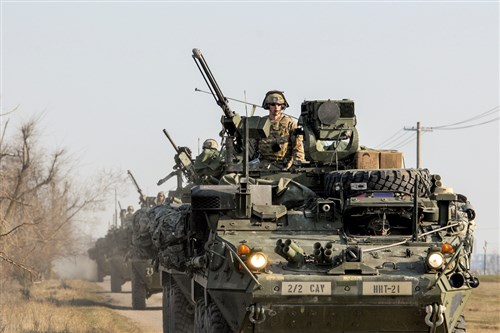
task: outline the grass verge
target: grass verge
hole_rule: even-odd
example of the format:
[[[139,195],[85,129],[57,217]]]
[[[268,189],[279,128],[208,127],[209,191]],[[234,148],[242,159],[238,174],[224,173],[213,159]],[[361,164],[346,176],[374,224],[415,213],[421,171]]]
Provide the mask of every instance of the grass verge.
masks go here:
[[[478,276],[481,284],[475,289],[474,289],[467,303],[465,311],[465,318],[467,322],[467,333],[487,333],[500,332],[500,278],[499,274],[494,276]]]
[[[104,295],[100,294],[96,286],[89,282],[77,280],[48,280],[31,286],[30,289],[4,285],[0,287],[1,298],[0,305],[0,333],[141,333],[140,329],[133,324],[130,320],[118,314],[109,307],[109,302]]]

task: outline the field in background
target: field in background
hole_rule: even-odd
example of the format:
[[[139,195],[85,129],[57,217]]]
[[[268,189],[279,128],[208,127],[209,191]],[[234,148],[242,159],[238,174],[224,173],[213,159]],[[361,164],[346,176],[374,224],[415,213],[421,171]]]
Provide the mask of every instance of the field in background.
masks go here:
[[[467,323],[467,333],[487,333],[500,332],[500,278],[499,274],[494,276],[478,276],[480,283],[479,287],[474,290],[471,297],[466,305],[465,316]]]
[[[141,333],[141,329],[134,325],[131,321],[115,312],[110,302],[95,283],[76,280],[49,280],[35,285],[28,289],[1,286],[0,293],[0,333]],[[465,314],[468,333],[495,333],[500,332],[500,276],[478,276],[481,282],[478,288],[474,290],[467,304]]]
[[[2,285],[0,291],[1,295],[0,304],[0,333],[140,333],[141,330],[124,317],[117,314],[109,305],[109,300],[101,294],[101,290],[93,283],[79,280],[49,280],[34,285],[29,289]]]

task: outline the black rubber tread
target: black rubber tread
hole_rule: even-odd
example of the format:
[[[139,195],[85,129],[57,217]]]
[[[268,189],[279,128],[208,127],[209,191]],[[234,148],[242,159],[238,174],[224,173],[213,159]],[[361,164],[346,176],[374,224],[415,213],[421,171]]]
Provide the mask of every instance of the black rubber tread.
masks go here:
[[[170,278],[163,290],[163,333],[189,333],[193,332],[194,320],[194,315],[192,307],[188,299],[184,295],[179,286]]]
[[[230,327],[215,303],[211,303],[206,306],[205,319],[205,327],[207,333],[231,333],[232,331]]]
[[[204,298],[198,298],[196,302],[194,328],[193,332],[198,333],[207,333],[207,331],[205,325],[205,316],[206,308]]]
[[[462,313],[459,318],[452,332],[453,333],[466,333],[466,323],[464,315]]]
[[[111,263],[110,272],[111,293],[112,292],[117,292],[117,293],[122,291],[122,280],[121,275],[119,271],[112,261]]]
[[[419,177],[418,186],[418,196],[429,196],[431,185],[431,178],[428,169],[376,169],[374,170],[354,170],[334,171],[325,175],[325,192],[328,196],[335,197],[339,197],[342,190],[345,197],[354,196],[367,191],[392,191],[413,194],[417,177]],[[365,190],[351,189],[351,183],[366,183],[367,189]]]
[[[132,306],[133,309],[138,310],[144,310],[146,307],[146,300],[147,292],[145,280],[145,276],[146,272],[147,264],[146,262],[135,262],[133,261],[131,265],[132,272],[131,281]]]

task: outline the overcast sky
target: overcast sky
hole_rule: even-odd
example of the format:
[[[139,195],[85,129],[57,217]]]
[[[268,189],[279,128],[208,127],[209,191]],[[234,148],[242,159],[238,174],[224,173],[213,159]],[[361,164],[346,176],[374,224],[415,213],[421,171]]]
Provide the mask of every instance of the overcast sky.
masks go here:
[[[44,2],[1,1],[1,114],[18,107],[9,117],[12,128],[35,114],[43,113],[44,144],[49,148],[65,147],[79,159],[81,172],[90,175],[100,169],[131,170],[146,194],[150,195],[176,187],[173,180],[158,188],[156,182],[172,171],[174,151],[161,131],[167,129],[177,145],[190,147],[196,155],[200,141],[210,137],[219,138],[221,111],[210,96],[194,89],[208,90],[191,56],[193,47],[201,50],[225,96],[260,104],[267,90],[284,90],[290,106],[287,112],[298,117],[302,100],[350,98],[355,101],[361,144],[373,148],[396,148],[404,152],[406,167],[416,166],[415,131],[408,131],[419,122],[426,129],[421,142],[421,164],[442,177],[444,184],[467,196],[477,210],[476,251],[481,252],[486,240],[490,251],[499,251],[499,2],[315,2],[164,2],[74,1]],[[118,194],[120,203],[137,205],[137,194],[131,183],[129,190]],[[93,231],[98,236],[104,235],[115,208],[112,201],[103,221]],[[230,101],[231,109],[243,115],[246,111],[244,105]]]

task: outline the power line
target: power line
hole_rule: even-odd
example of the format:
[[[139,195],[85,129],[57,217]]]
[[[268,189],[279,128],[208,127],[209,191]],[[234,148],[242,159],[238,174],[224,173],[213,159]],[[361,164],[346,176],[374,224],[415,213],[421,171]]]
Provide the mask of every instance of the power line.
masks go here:
[[[404,130],[402,129],[399,130],[390,137],[387,139],[383,141],[383,142],[376,146],[376,148],[380,147],[385,144],[386,144],[386,142],[390,140]],[[400,135],[406,134],[404,133]],[[396,140],[395,138],[394,140]]]
[[[479,126],[490,123],[496,121],[500,119],[500,117],[497,117],[492,119],[481,123],[465,126],[449,128],[435,127],[430,127],[431,129],[442,130],[454,130],[470,128]]]
[[[449,127],[462,124],[468,122],[476,120],[490,115],[490,114],[494,114],[495,112],[499,112],[499,108],[500,106],[496,106],[486,111],[475,116],[459,122],[451,124],[438,126],[434,126],[431,128],[436,129],[441,129],[447,127]],[[494,118],[497,119],[499,118]]]
[[[399,149],[403,147],[416,140],[416,137],[411,136],[411,137],[393,146],[391,149]],[[422,136],[426,134],[426,132],[422,132],[421,134]],[[409,133],[408,131],[407,133]]]
[[[409,133],[404,131],[405,130],[401,129],[397,132],[403,132],[396,137],[395,137],[390,140],[389,139],[384,141],[385,142],[376,147],[380,147],[384,146],[386,147],[391,146],[395,146],[399,144],[400,142],[408,140],[407,139],[407,135],[408,137]]]
[[[498,105],[484,112],[478,114],[470,118],[454,123],[445,125],[424,127],[420,127],[420,132],[423,132],[437,130],[458,130],[480,126],[496,121],[500,120],[500,116],[483,122],[469,125],[456,127],[456,125],[459,125],[481,119],[499,112],[500,106]],[[417,128],[411,127],[413,128],[404,128],[399,130],[381,143],[375,147],[377,148],[392,145],[393,149],[398,149],[417,139],[417,145],[419,145],[419,132]],[[415,139],[411,139],[404,137],[410,133],[406,132],[400,133],[403,131],[417,131],[417,135]]]

